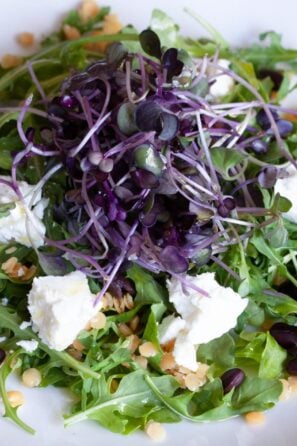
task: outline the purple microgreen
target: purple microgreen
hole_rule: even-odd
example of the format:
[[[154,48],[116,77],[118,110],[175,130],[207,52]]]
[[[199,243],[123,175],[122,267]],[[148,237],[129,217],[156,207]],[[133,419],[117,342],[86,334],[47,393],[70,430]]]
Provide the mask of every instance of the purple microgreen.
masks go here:
[[[117,124],[121,132],[125,135],[129,136],[136,132],[137,132],[137,127],[135,121],[135,105],[129,102],[122,104],[119,109],[117,115]]]
[[[159,139],[163,141],[169,141],[173,139],[177,134],[179,129],[179,120],[176,115],[171,114],[169,113],[163,112],[161,115],[162,125],[162,129],[158,136]]]
[[[180,75],[183,69],[184,65],[182,61],[178,59],[178,50],[175,48],[168,48],[164,53],[162,57],[162,61],[161,61],[163,69],[167,70],[166,71],[167,77],[167,82],[171,82],[173,77],[176,76]]]
[[[266,167],[259,173],[258,177],[258,181],[261,187],[266,188],[271,188],[275,185],[277,177],[277,173],[278,171],[276,167],[274,166],[270,166]]]
[[[167,246],[161,251],[160,256],[160,260],[166,270],[170,272],[177,274],[185,273],[188,269],[188,262],[185,257],[184,257],[180,254],[180,250],[177,247],[173,246]]]
[[[137,127],[140,131],[146,132],[153,131],[160,132],[162,129],[161,116],[162,110],[160,106],[155,102],[151,100],[148,100],[141,103],[136,107],[135,112],[135,123]]]
[[[155,32],[150,29],[145,29],[147,30],[142,31],[139,36],[139,41],[141,45],[141,46],[145,53],[153,57],[160,59],[162,55],[161,48],[161,44],[160,40],[158,36]]]
[[[134,158],[135,166],[142,169],[146,170],[157,176],[161,175],[164,168],[164,163],[160,155],[152,145],[144,144],[135,149],[134,154]]]

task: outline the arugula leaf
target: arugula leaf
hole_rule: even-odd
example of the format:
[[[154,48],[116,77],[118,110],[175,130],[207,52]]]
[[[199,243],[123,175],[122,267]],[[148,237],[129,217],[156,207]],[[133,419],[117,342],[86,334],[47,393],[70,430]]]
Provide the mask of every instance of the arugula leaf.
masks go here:
[[[153,304],[150,309],[150,312],[143,336],[143,338],[154,343],[155,345],[159,346],[158,322],[160,321],[163,315],[166,310],[166,306],[162,303],[158,303],[160,304]]]
[[[237,412],[241,413],[245,413],[253,411],[262,411],[271,408],[277,402],[282,391],[282,383],[278,380],[269,380],[256,377],[246,378],[241,386],[236,389],[232,398],[232,405]]]
[[[290,64],[292,68],[297,68],[297,51],[292,49],[287,49],[282,46],[280,35],[274,32],[269,31],[271,32],[263,33],[259,36],[261,41],[268,40],[268,44],[264,45],[260,44],[255,44],[248,48],[239,50],[237,51],[237,55],[239,59],[241,58],[251,62],[258,68],[264,67],[265,68],[273,68],[277,63],[284,62]]]
[[[230,368],[234,365],[235,342],[231,335],[227,333],[222,336],[209,342],[210,343],[200,345],[197,352],[197,356],[199,361],[210,364],[214,363],[223,369]]]
[[[171,47],[179,47],[180,45],[178,44],[180,40],[178,33],[179,28],[167,14],[161,10],[157,9],[154,9],[151,16],[150,27],[159,37],[163,46],[170,48]]]
[[[65,18],[63,23],[72,26],[76,28],[82,33],[88,32],[92,30],[96,24],[96,28],[97,28],[99,24],[103,21],[105,16],[110,12],[110,7],[101,7],[100,10],[96,16],[86,21],[82,21],[78,11],[74,10],[70,11],[66,18]]]
[[[83,376],[89,376],[94,378],[98,378],[101,376],[86,365],[78,361],[64,351],[62,352],[57,351],[50,348],[45,344],[43,344],[34,332],[30,328],[22,329],[20,327],[20,320],[16,313],[11,310],[7,307],[0,305],[0,328],[5,328],[11,330],[18,339],[19,340],[31,340],[33,339],[39,341],[39,348],[49,355],[52,360],[59,360],[63,364],[74,369]]]
[[[123,377],[116,392],[111,394],[103,377],[96,383],[99,387],[98,392],[98,399],[94,399],[86,409],[81,411],[77,411],[72,415],[66,417],[65,424],[67,426],[86,419],[91,419],[95,420],[112,431],[125,434],[129,433],[137,428],[144,426],[146,418],[153,412],[160,410],[159,402],[154,393],[146,382],[145,377],[145,372],[142,370],[138,370]],[[167,395],[172,395],[177,388],[177,384],[174,378],[170,376],[162,376],[160,377],[150,378],[160,393]],[[131,427],[131,421],[134,422]]]
[[[152,381],[147,375],[146,380],[161,402],[176,413],[186,419],[196,422],[215,420],[221,420],[252,411],[263,410],[270,408],[277,402],[282,390],[282,383],[278,380],[267,380],[259,378],[246,378],[242,385],[229,394],[223,395],[222,383],[218,378],[207,384],[196,394],[195,393],[185,392],[181,395],[171,397],[161,393]]]
[[[230,149],[222,147],[215,147],[211,149],[211,157],[214,165],[218,171],[222,174],[225,179],[229,180],[230,178],[229,173],[230,169],[238,164],[243,161],[245,157],[241,153],[234,149]]]
[[[9,375],[12,373],[13,369],[12,365],[19,355],[19,351],[16,351],[15,353],[5,360],[4,364],[1,365],[0,370],[0,395],[4,404],[5,410],[5,414],[4,416],[9,418],[12,420],[20,427],[30,434],[34,434],[35,430],[22,421],[18,416],[17,412],[17,408],[13,408],[9,403],[5,386],[6,381]]]
[[[262,378],[271,379],[278,378],[282,372],[283,368],[283,364],[287,356],[286,351],[282,348],[280,346],[272,336],[267,331],[266,338],[266,342],[264,350],[262,354],[260,366],[259,371],[259,377]]]
[[[137,303],[145,304],[160,303],[166,299],[167,295],[166,289],[161,286],[150,274],[140,267],[135,264],[127,271],[127,277],[131,279],[134,283],[136,288],[137,294],[135,301]]]

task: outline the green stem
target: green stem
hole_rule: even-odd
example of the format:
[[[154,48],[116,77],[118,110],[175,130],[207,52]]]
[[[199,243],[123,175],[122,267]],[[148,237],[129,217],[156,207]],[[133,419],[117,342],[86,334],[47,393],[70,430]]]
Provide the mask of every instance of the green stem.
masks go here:
[[[26,66],[25,64],[23,65],[18,67],[8,72],[3,76],[1,77],[0,84],[0,91],[3,90],[8,87],[11,87],[12,83],[28,71]],[[48,59],[34,60],[34,62],[32,58],[32,66],[35,68],[40,68],[44,66],[55,65],[59,65],[61,64],[61,60],[53,59]]]
[[[16,408],[12,408],[8,399],[7,392],[5,387],[5,383],[7,378],[10,374],[12,370],[11,368],[11,364],[17,357],[18,353],[14,353],[16,354],[10,356],[5,362],[2,366],[0,372],[0,393],[5,409],[5,417],[7,417],[14,421],[15,423],[27,432],[31,434],[35,434],[35,430],[29,426],[18,417]]]
[[[293,283],[296,288],[297,286],[297,280],[293,277],[295,276],[292,276],[290,272],[286,270],[286,273],[285,274],[288,280],[289,280]]]
[[[128,41],[137,41],[139,37],[138,38],[138,34],[117,33],[118,34],[83,37],[79,39],[71,41],[63,41],[53,45],[32,56],[29,60],[33,61],[45,56],[57,50],[64,48],[78,47],[88,43],[105,42]]]

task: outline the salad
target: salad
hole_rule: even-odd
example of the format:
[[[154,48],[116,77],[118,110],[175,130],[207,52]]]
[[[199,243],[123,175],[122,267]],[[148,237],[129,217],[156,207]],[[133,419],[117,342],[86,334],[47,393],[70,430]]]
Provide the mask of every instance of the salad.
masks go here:
[[[68,389],[74,400],[65,417],[65,426],[89,419],[116,433],[128,434],[142,428],[153,439],[163,439],[162,423],[179,422],[184,419],[199,423],[242,415],[251,423],[261,420],[265,411],[297,389],[297,124],[297,111],[286,105],[296,87],[297,51],[284,48],[279,35],[273,32],[261,34],[259,42],[247,48],[231,48],[220,34],[196,15],[211,37],[195,40],[181,36],[177,25],[161,10],[153,11],[150,26],[141,33],[131,25],[123,27],[111,11],[88,0],[66,17],[59,30],[42,41],[40,50],[25,59],[7,54],[2,60],[0,83],[0,391],[4,415],[31,434],[35,431],[18,417],[17,408],[24,403],[21,393],[5,389],[9,374],[17,372],[27,387],[51,385]],[[30,46],[34,39],[28,32],[19,38],[22,45]]]

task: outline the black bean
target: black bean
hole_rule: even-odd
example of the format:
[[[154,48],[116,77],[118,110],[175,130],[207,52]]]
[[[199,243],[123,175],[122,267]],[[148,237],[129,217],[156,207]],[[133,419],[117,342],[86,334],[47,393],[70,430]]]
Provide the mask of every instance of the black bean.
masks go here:
[[[234,388],[236,388],[240,386],[244,380],[245,378],[245,373],[239,368],[234,368],[227,371],[221,376],[221,380],[223,385],[224,393],[225,394],[229,392]]]
[[[288,325],[289,324],[281,323],[275,323],[270,329],[270,333],[273,337],[278,343],[280,345],[284,348],[288,350],[292,349],[297,346],[297,327]]]
[[[287,367],[287,372],[291,375],[297,375],[297,358],[290,360],[287,364],[286,369]]]
[[[264,130],[268,130],[271,126],[271,122],[264,109],[262,109],[257,113],[256,117],[256,121],[259,126]],[[275,121],[276,119],[276,122],[279,118],[278,115],[275,111],[271,110],[270,111]]]
[[[281,137],[284,138],[285,138],[290,135],[293,131],[294,130],[294,126],[292,122],[287,120],[281,119],[279,119],[276,124],[277,124],[278,129]]]

